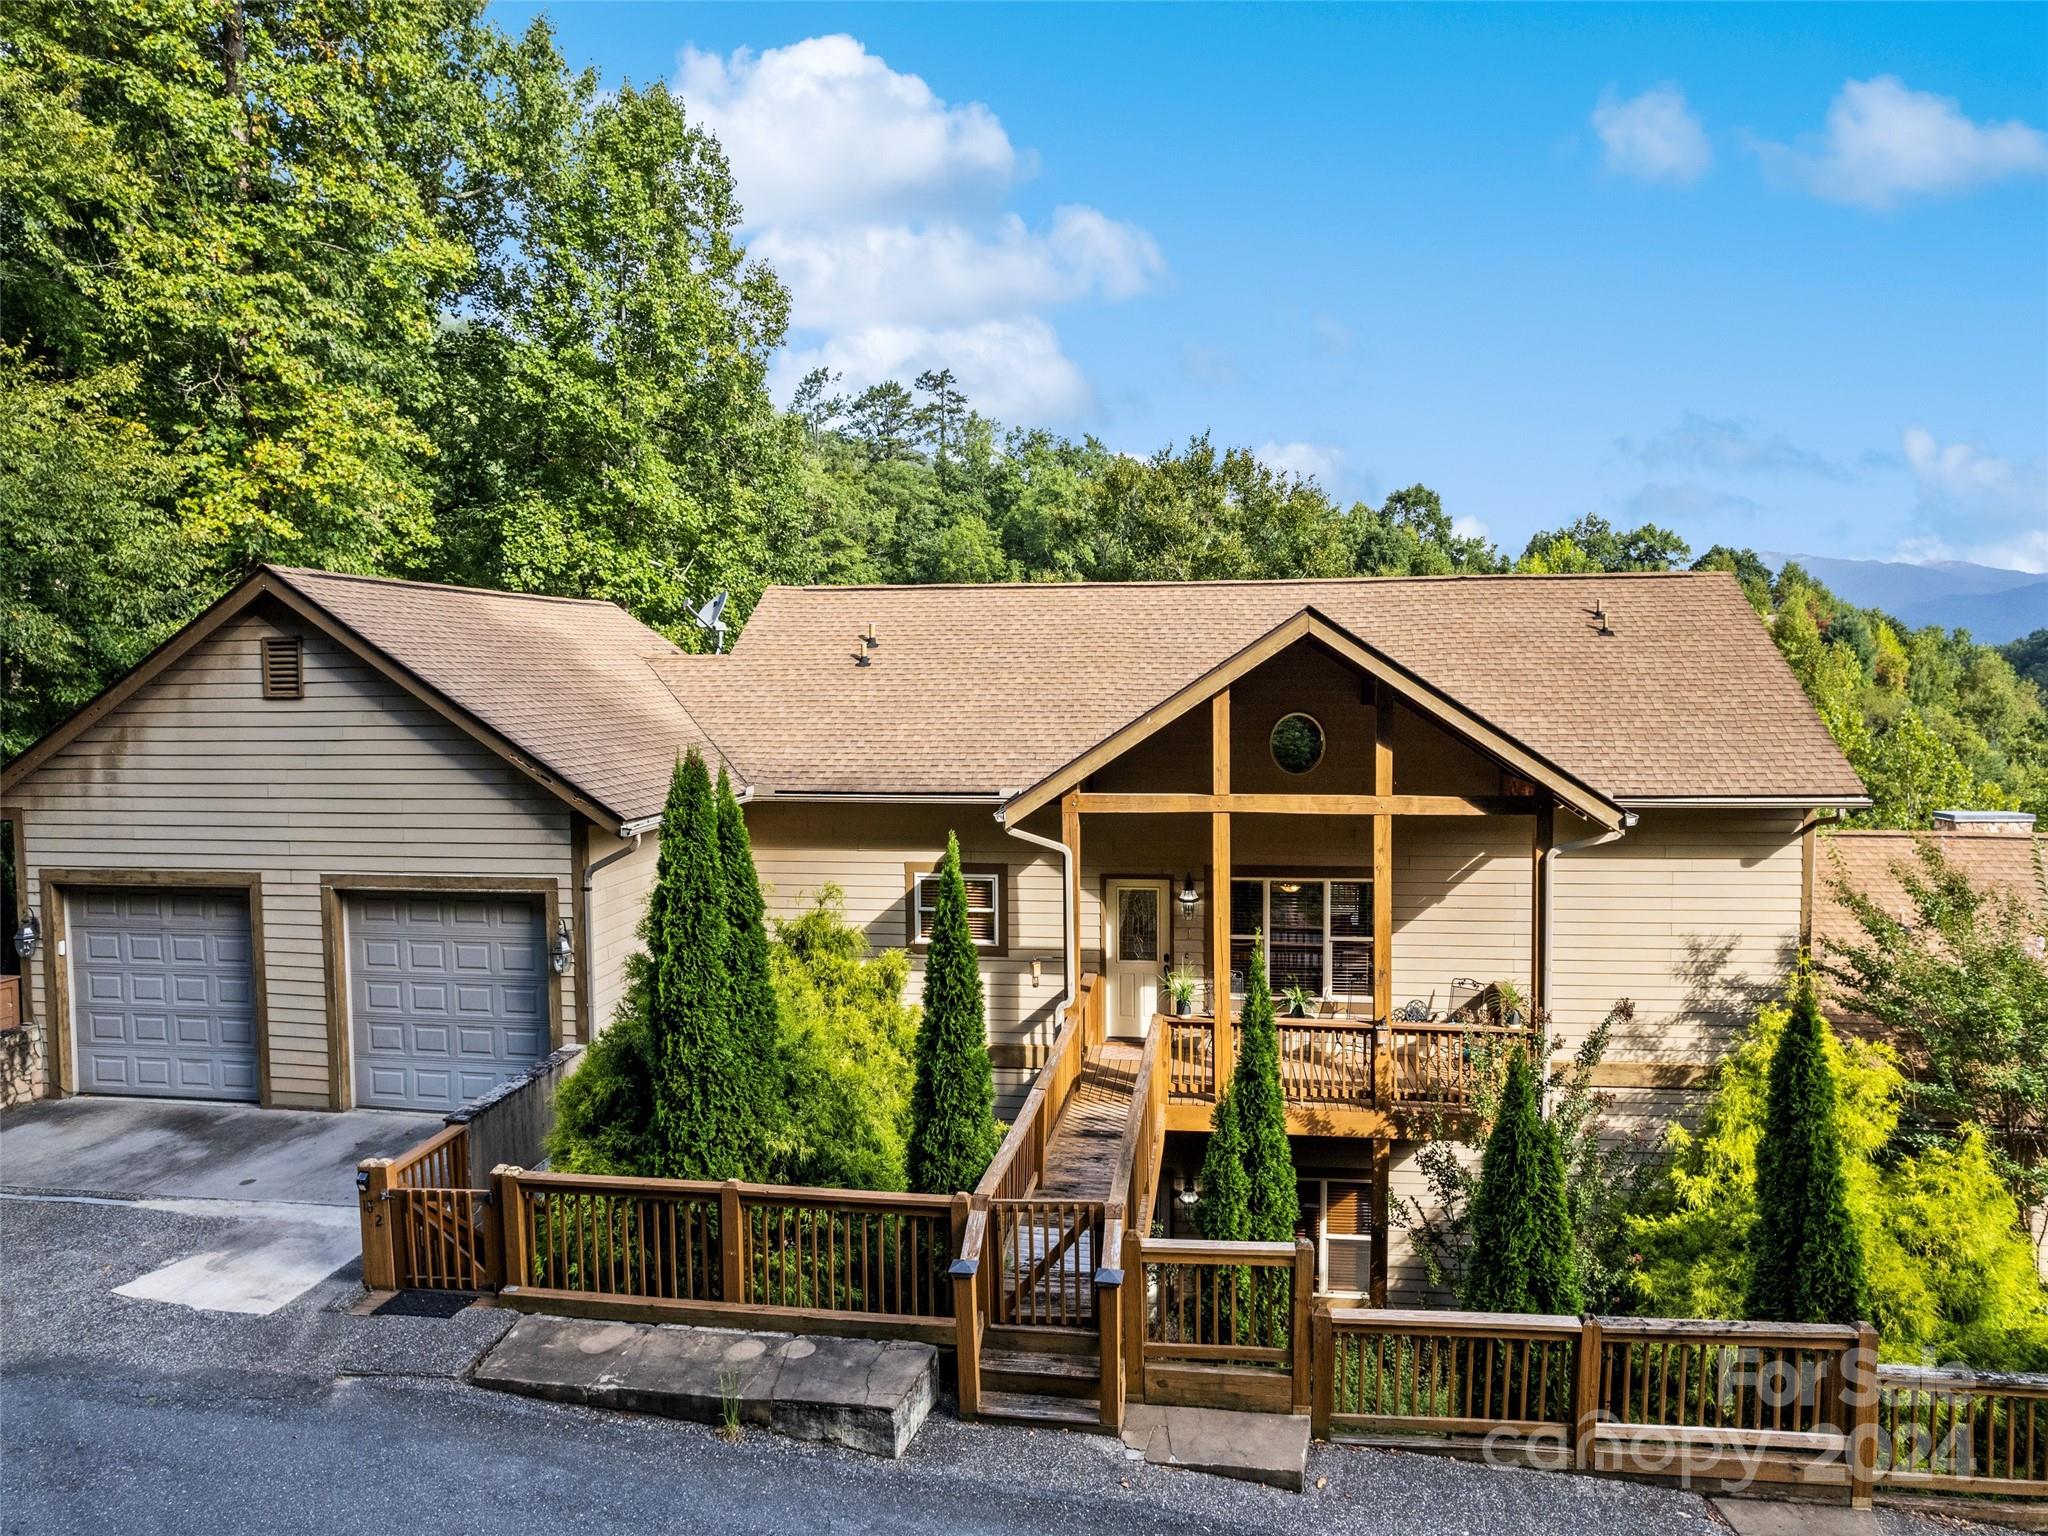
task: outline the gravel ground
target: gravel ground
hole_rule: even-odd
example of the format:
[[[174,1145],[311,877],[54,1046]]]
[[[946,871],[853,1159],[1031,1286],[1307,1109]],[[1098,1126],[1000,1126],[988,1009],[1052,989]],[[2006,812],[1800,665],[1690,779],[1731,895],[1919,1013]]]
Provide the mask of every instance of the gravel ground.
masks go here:
[[[124,1206],[0,1201],[0,1532],[417,1531],[515,1529],[523,1536],[608,1531],[844,1532],[914,1528],[972,1533],[1213,1532],[1491,1536],[1707,1532],[1722,1528],[1705,1499],[1675,1490],[1342,1447],[1314,1446],[1303,1496],[1145,1465],[1105,1437],[961,1424],[942,1408],[900,1463],[753,1432],[729,1446],[708,1429],[482,1392],[459,1378],[510,1322],[507,1314],[475,1309],[448,1320],[352,1316],[344,1310],[361,1292],[347,1270],[268,1318],[207,1314],[109,1295],[114,1285],[204,1246],[214,1220]],[[1946,1525],[1885,1513],[1887,1536],[1929,1536]]]

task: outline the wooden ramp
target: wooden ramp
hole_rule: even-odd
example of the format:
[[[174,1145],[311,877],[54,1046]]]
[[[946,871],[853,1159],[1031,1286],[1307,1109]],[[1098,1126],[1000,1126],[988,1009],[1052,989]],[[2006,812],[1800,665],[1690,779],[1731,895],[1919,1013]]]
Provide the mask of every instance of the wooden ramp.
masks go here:
[[[1034,1196],[1051,1200],[1103,1200],[1109,1193],[1118,1150],[1129,1116],[1141,1054],[1139,1042],[1110,1039],[1100,1046],[1085,1063],[1076,1089],[1052,1130],[1044,1155],[1045,1172]]]

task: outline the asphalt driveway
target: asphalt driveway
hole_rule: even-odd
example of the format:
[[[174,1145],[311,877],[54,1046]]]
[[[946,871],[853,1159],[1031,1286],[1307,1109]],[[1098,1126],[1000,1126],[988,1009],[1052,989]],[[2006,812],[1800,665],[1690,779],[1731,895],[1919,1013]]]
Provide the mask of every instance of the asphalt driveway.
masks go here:
[[[209,1311],[268,1315],[358,1260],[360,1236],[354,1186],[354,1167],[363,1157],[396,1153],[439,1128],[439,1117],[362,1111],[339,1114],[269,1110],[240,1105],[81,1097],[34,1104],[0,1115],[0,1195],[10,1204],[116,1202],[199,1219],[177,1228],[188,1236],[185,1249],[113,1288],[116,1298]]]

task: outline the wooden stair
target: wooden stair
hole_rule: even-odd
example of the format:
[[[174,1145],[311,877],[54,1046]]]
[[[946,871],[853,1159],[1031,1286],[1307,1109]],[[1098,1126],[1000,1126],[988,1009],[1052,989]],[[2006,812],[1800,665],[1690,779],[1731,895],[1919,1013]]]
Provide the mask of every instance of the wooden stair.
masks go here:
[[[984,1349],[981,1356],[981,1377],[984,1393],[1029,1397],[1054,1397],[1066,1399],[1085,1399],[1093,1406],[1099,1398],[1099,1361],[1096,1355],[1075,1353]]]
[[[1100,1422],[1099,1407],[1092,1393],[1087,1400],[1068,1397],[1006,1392],[983,1391],[979,1416],[980,1420],[1030,1427],[1055,1428],[1094,1433],[1110,1433]]]

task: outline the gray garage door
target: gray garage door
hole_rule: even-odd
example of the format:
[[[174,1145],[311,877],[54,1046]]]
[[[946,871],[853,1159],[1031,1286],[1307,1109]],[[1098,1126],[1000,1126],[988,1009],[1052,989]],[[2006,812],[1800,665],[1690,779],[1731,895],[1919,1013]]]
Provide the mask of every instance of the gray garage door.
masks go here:
[[[362,895],[348,900],[349,973],[356,1102],[364,1107],[452,1110],[523,1071],[550,1050],[539,902],[512,898]]]
[[[68,908],[78,1029],[78,1086],[85,1093],[250,1101],[259,1099],[257,1048],[252,1006],[250,927],[246,896],[240,893],[104,890],[72,894]]]

